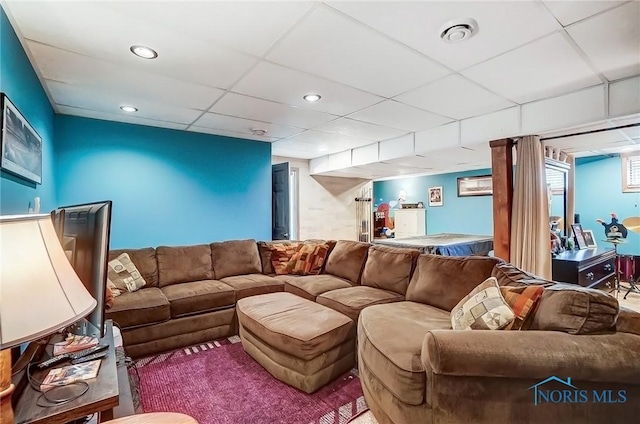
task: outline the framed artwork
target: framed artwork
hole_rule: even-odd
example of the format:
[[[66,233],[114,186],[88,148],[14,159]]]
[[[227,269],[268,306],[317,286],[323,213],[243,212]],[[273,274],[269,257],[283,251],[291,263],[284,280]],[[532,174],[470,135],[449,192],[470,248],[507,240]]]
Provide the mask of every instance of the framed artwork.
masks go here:
[[[437,187],[431,187],[427,190],[429,191],[428,196],[429,202],[428,200],[428,205],[431,206],[443,206],[443,189],[442,185]]]
[[[1,156],[0,167],[4,170],[20,177],[24,179],[38,184],[42,184],[42,140],[33,128],[3,92],[0,99],[2,111],[1,122]]]
[[[586,245],[587,248],[597,248],[597,245],[595,237],[592,230],[583,230],[583,235]]]
[[[578,249],[586,249],[587,247],[586,241],[585,239],[583,230],[581,224],[572,224],[571,226]]]
[[[475,196],[485,196],[492,195],[492,175],[482,175],[484,176],[464,177],[457,177],[457,191],[458,197]]]

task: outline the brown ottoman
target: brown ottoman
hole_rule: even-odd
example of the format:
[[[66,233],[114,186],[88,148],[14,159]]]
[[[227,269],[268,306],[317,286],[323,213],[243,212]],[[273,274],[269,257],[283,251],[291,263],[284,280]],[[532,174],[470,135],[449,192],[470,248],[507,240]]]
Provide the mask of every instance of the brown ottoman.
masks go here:
[[[237,301],[237,309],[240,336],[244,350],[276,378],[307,393],[312,393],[353,367],[355,363],[355,324],[350,318],[334,310],[290,293],[282,292],[247,297]]]

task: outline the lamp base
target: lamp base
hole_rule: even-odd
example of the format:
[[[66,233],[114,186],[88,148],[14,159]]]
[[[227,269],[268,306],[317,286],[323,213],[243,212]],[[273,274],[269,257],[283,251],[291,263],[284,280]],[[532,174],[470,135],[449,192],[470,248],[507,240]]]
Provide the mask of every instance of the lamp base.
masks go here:
[[[11,396],[15,388],[11,380],[11,349],[6,349],[1,351],[0,352],[0,424],[14,424],[14,418],[11,399],[12,400]]]

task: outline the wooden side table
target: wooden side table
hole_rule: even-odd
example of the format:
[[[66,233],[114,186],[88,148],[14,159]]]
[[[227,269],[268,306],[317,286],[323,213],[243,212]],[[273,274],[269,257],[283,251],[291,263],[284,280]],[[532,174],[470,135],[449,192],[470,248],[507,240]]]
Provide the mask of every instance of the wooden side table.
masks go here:
[[[148,413],[128,416],[105,422],[105,424],[199,424],[196,420],[189,416],[184,414],[174,413],[161,412],[157,413]]]

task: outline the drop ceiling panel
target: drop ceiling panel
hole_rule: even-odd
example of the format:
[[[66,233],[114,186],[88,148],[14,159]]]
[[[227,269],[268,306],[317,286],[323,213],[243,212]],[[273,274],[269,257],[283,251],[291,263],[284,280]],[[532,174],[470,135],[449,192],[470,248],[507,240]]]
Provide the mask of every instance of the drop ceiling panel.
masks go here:
[[[436,2],[432,1],[416,2],[359,2],[329,2],[330,5],[412,47],[443,64],[457,70],[470,66],[560,29],[560,25],[540,2],[530,1],[508,2],[490,2],[486,1],[470,2]],[[440,38],[440,28],[451,20],[470,17],[478,22],[479,30],[477,34],[464,43],[454,44],[445,43]]]
[[[377,143],[372,144],[353,149],[352,152],[352,165],[361,165],[369,163],[377,162],[379,158],[379,144]]]
[[[327,151],[322,149],[332,150],[332,153],[347,150],[352,148],[364,146],[370,144],[370,140],[316,131],[312,130],[309,130],[285,139],[289,142],[298,142],[315,146],[318,152],[318,156],[321,154],[327,154]]]
[[[187,124],[182,124],[164,121],[159,121],[151,119],[147,119],[139,116],[125,115],[123,111],[122,114],[104,112],[78,108],[67,106],[58,106],[59,113],[65,115],[70,115],[88,118],[110,121],[116,121],[126,123],[179,130],[184,130],[187,128]]]
[[[182,32],[175,30],[175,25],[162,26],[150,23],[114,9],[113,5],[120,2],[56,2],[23,2],[11,3],[10,10],[20,22],[27,23],[20,28],[26,38],[80,54],[92,58],[109,61],[123,68],[166,75],[175,78],[214,87],[227,88],[237,79],[239,74],[248,70],[257,60],[251,56],[195,38],[185,36]],[[134,44],[141,44],[151,47],[157,51],[159,56],[156,60],[151,61],[134,56],[129,49]],[[198,58],[198,66],[184,66],[185,63],[193,62],[193,58]],[[147,10],[162,9],[151,7],[147,3]],[[68,36],[71,34],[78,34],[81,36]]]
[[[298,143],[286,140],[279,140],[272,143],[272,155],[306,159],[317,158],[319,154],[325,154],[330,152],[330,150],[322,152],[319,152],[318,146],[306,143]]]
[[[519,103],[523,103],[539,99],[558,95],[601,83],[599,78],[560,33],[556,33],[461,72],[468,78],[509,99]]]
[[[438,126],[451,121],[450,118],[445,117],[425,111],[391,100],[387,100],[348,116],[354,119],[405,130],[408,131],[419,131]]]
[[[408,131],[378,125],[346,118],[341,118],[314,128],[314,130],[341,135],[360,138],[372,141],[376,141],[385,140],[397,137],[407,133]]]
[[[236,138],[241,139],[245,139],[257,141],[268,142],[273,142],[279,140],[278,138],[274,137],[262,136],[258,136],[241,132],[228,131],[217,129],[202,127],[195,126],[191,125],[193,126],[189,126],[188,131],[192,132],[203,133],[213,135],[223,136]]]
[[[64,51],[37,43],[29,42],[28,47],[38,64],[42,77],[56,83],[56,92],[60,94],[67,89],[71,90],[75,87],[91,87],[94,92],[94,98],[90,100],[101,104],[100,110],[111,108],[115,110],[124,102],[130,103],[139,101],[156,102],[179,107],[185,107],[204,110],[208,107],[223,94],[222,90],[183,81],[168,77],[125,68],[115,64]],[[110,103],[115,93],[121,94],[121,102]],[[46,81],[48,88],[51,83]],[[54,101],[58,102],[54,95]]]
[[[383,141],[379,143],[379,159],[382,161],[395,158],[413,155],[415,152],[414,137],[413,133],[408,135],[390,140]]]
[[[514,105],[514,103],[488,91],[458,75],[452,75],[396,97],[395,99],[401,102],[445,116],[457,119],[462,119],[499,110]]]
[[[640,74],[640,2],[632,1],[622,6],[593,17],[570,27],[567,31],[598,69],[609,81],[630,76]]]
[[[278,102],[337,115],[345,115],[382,101],[381,97],[338,83],[302,72],[267,62],[262,62],[235,86],[232,91]],[[304,100],[303,96],[309,93],[316,93],[322,96],[322,100],[311,103]]]
[[[427,152],[449,147],[454,147],[460,145],[460,126],[458,122],[453,122],[442,126],[415,133],[415,150],[417,154],[421,154]]]
[[[120,117],[124,118],[132,116],[160,121],[183,124],[189,124],[203,112],[197,110],[160,102],[152,102],[138,98],[132,102],[139,110],[133,115],[120,110],[119,105],[128,103],[126,93],[120,92],[114,92],[107,94],[101,93],[92,87],[78,86],[69,86],[53,81],[48,81],[49,91],[58,105],[112,114],[113,118]]]
[[[489,114],[471,118],[461,121],[461,144],[467,146],[486,143],[492,140],[516,135],[520,135],[520,126],[519,107],[513,107]]]
[[[266,137],[283,138],[299,133],[303,130],[297,128],[274,124],[269,124],[261,122],[211,113],[206,113],[192,124],[193,125],[206,128],[215,129],[244,134],[253,136],[252,129],[262,129],[267,131]]]
[[[575,136],[558,138],[550,140],[544,140],[544,144],[567,151],[571,151],[594,150],[608,145],[622,142],[627,144],[627,140],[623,134],[615,130],[614,130],[600,132]]]
[[[544,4],[563,26],[567,26],[575,22],[579,21],[596,14],[624,3],[624,1],[614,1],[610,0],[602,1],[551,1],[545,0]]]
[[[609,112],[610,116],[620,116],[640,112],[640,77],[637,77],[619,81],[609,84]]]
[[[269,60],[324,77],[383,96],[391,97],[444,76],[449,73],[447,69],[416,52],[322,5],[289,33],[278,44],[267,56]]]
[[[256,98],[232,93],[227,93],[223,98],[210,109],[211,112],[248,119],[303,128],[310,128],[327,122],[336,118],[335,116],[320,112],[286,105]]]

